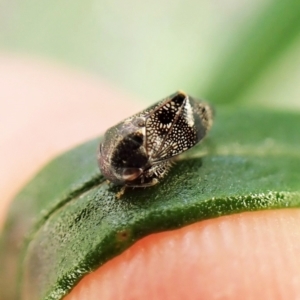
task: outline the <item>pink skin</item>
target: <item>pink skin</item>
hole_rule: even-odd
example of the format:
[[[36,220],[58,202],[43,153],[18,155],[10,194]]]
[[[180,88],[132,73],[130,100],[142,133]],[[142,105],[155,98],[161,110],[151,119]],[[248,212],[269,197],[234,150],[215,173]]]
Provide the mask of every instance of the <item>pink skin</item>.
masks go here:
[[[300,210],[296,209],[267,211],[239,214],[201,222],[176,230],[153,235],[144,238],[122,254],[107,263],[94,272],[84,277],[65,299],[257,299],[296,299],[300,294]],[[117,91],[102,80],[60,66],[26,58],[15,57],[1,54],[0,59],[0,115],[1,123],[0,132],[2,143],[0,149],[0,188],[2,195],[0,205],[0,224],[3,224],[9,201],[34,173],[52,158],[63,151],[104,132],[106,128],[143,108],[141,103]],[[111,113],[112,108],[122,107]]]

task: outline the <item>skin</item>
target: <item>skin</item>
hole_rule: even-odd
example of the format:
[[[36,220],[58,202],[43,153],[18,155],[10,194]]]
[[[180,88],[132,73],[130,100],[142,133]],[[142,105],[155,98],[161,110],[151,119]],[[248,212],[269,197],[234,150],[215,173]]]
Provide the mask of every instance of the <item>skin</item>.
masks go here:
[[[300,294],[300,209],[286,209],[238,214],[200,222],[177,230],[151,235],[139,241],[124,253],[108,262],[94,272],[84,277],[65,299],[236,299],[296,299]],[[0,188],[2,195],[0,206],[0,221],[2,225],[9,202],[18,191],[33,175],[39,169],[55,156],[64,151],[100,134],[111,125],[143,108],[139,102],[110,86],[102,80],[64,67],[35,60],[1,54],[0,59],[0,116],[1,122],[0,133],[1,137],[0,158]],[[114,107],[123,107],[111,113],[112,102]],[[109,99],[108,103],[102,99]]]

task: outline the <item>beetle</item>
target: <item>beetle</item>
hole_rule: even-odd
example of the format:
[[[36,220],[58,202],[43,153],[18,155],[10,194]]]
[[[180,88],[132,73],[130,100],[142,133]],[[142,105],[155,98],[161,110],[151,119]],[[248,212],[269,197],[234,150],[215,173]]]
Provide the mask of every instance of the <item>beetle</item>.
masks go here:
[[[205,102],[197,100],[182,91],[179,91],[155,104],[145,110],[126,119],[115,126],[108,129],[104,135],[104,139],[100,144],[98,152],[98,164],[101,172],[108,180],[117,185],[121,185],[131,187],[148,187],[157,184],[168,172],[172,164],[173,158],[191,148],[203,139],[213,123],[213,112],[211,106]]]

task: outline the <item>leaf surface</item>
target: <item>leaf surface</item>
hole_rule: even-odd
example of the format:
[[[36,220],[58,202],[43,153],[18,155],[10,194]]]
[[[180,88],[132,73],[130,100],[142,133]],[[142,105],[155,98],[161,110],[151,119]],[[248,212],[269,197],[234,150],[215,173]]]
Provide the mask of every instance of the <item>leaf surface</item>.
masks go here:
[[[18,288],[25,299],[59,299],[65,294],[87,273],[94,270],[113,257],[119,254],[139,239],[153,233],[168,230],[172,230],[202,220],[239,212],[300,206],[300,114],[244,109],[218,109],[215,123],[207,139],[180,157],[170,173],[161,183],[153,187],[144,189],[128,189],[119,201],[115,196],[120,188],[107,183],[98,171],[95,154],[99,140],[92,141],[63,155],[52,162],[33,179],[15,199],[2,239],[1,261],[10,263],[4,265],[4,271],[13,265],[11,277],[1,278],[0,282],[5,283],[6,290],[10,286],[15,289],[14,279],[18,278]],[[19,260],[11,263],[17,255]]]

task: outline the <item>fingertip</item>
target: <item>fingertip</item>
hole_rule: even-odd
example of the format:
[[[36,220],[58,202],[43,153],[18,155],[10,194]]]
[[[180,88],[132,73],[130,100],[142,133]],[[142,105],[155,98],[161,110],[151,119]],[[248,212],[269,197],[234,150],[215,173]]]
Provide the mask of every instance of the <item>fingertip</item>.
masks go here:
[[[300,273],[299,269],[300,261],[299,255],[300,245],[300,211],[296,209],[286,210],[252,212],[222,217],[193,224],[177,230],[155,234],[147,237],[139,241],[122,254],[108,262],[93,273],[86,275],[64,300],[91,299],[232,299],[295,299],[300,293]]]

